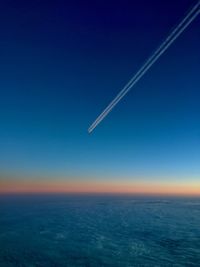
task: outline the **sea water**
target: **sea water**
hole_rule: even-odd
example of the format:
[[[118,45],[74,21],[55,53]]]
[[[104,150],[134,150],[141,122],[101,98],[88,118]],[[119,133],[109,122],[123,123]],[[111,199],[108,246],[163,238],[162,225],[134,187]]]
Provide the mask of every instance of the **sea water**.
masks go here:
[[[200,266],[200,198],[131,196],[127,195],[5,195],[0,197],[0,267],[31,267],[35,266],[48,267],[87,266],[85,267],[110,266],[116,267],[123,266]]]

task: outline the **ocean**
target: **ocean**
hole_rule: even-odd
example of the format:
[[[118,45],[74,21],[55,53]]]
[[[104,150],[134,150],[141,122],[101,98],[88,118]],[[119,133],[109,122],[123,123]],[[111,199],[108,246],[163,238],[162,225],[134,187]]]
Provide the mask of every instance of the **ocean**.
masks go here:
[[[87,267],[110,266],[116,267],[153,266],[200,266],[200,198],[190,197],[160,197],[121,195],[61,195],[0,195],[0,267],[67,267],[83,266]]]

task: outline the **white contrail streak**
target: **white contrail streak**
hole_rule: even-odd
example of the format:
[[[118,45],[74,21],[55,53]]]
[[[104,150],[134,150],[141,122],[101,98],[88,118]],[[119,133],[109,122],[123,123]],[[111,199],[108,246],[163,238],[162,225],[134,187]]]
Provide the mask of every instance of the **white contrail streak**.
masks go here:
[[[90,128],[96,124],[96,123],[104,114],[117,100],[127,88],[128,87],[130,86],[140,73],[151,61],[156,55],[167,43],[173,36],[177,31],[186,21],[198,7],[199,3],[197,3],[192,9],[176,27],[166,39],[149,58],[143,65],[139,70],[134,76],[125,86],[120,92],[101,114],[99,116],[91,126]]]
[[[145,63],[134,76],[118,94],[114,99],[107,107],[99,116],[95,121],[90,127],[89,130],[94,126],[95,126],[98,120],[108,111],[114,105],[117,100],[123,93],[133,82],[144,68],[147,66],[160,50],[164,48],[164,47],[167,43],[173,36],[177,31],[187,20],[198,7],[199,5],[199,3],[197,3],[192,9],[185,17],[176,27],[166,39],[160,46],[153,54]]]
[[[190,24],[199,14],[200,12],[199,5],[200,7],[200,1],[199,1],[171,33],[159,47],[153,54],[143,65],[139,70],[114,99],[107,107],[97,118],[89,128],[87,131],[92,132],[96,127],[107,115],[114,107],[130,90],[142,77],[148,70],[158,59],[167,49],[178,37]]]

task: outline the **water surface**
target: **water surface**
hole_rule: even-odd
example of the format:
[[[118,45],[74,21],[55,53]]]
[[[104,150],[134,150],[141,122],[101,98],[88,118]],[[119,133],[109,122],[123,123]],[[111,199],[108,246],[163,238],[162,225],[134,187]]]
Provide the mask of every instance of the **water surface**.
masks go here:
[[[28,267],[39,266],[43,267],[90,266],[111,266],[115,267],[124,266],[200,266],[200,198],[150,197],[114,195],[31,195],[10,196],[0,196],[0,267]]]

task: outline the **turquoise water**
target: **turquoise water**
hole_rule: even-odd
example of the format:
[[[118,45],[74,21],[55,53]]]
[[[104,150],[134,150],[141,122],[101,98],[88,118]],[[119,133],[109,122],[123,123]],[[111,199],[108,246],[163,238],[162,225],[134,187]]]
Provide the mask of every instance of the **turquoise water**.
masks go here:
[[[51,267],[82,266],[111,266],[115,267],[124,266],[200,266],[200,198],[182,198],[146,197],[93,195],[88,196],[74,195],[53,195],[25,196],[0,196],[0,267],[31,266]]]

